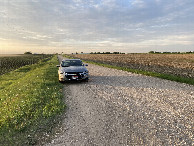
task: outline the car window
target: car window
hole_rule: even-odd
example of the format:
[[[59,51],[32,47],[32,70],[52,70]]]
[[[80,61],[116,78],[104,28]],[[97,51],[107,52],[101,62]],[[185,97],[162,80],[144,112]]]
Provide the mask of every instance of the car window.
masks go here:
[[[61,65],[62,65],[62,67],[75,66],[82,66],[83,64],[81,61],[77,60],[65,60],[67,61],[63,61]]]

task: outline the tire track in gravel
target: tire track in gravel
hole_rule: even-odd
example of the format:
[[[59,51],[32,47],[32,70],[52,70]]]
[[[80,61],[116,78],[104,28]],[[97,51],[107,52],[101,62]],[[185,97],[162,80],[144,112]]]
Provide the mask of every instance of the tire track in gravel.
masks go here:
[[[74,145],[78,146],[87,145],[111,145],[109,146],[127,145],[193,145],[193,128],[194,86],[174,82],[146,76],[134,74],[127,72],[103,67],[91,64],[88,67],[91,77],[88,83],[84,82],[78,83],[72,82],[64,84],[64,90],[66,103],[68,107],[64,116],[60,129],[51,142],[45,145]]]

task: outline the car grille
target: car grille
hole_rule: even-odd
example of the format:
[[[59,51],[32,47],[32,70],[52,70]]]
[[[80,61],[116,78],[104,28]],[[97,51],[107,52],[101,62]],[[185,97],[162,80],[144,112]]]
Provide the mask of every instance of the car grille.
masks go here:
[[[83,73],[81,72],[66,72],[66,74],[65,75],[67,79],[72,79],[72,76],[78,76],[78,79],[82,79],[83,77]]]

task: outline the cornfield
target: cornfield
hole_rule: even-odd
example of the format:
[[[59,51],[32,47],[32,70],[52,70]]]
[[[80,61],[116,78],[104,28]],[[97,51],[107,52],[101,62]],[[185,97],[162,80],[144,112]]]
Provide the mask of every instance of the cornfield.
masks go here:
[[[190,78],[194,78],[194,54],[75,54],[73,55],[69,55],[76,58],[84,59],[82,60],[92,61],[100,63],[103,63],[116,66],[122,67],[126,67],[128,68],[141,70],[154,72],[168,74],[184,77]]]
[[[47,58],[48,57],[52,55],[46,55],[42,54],[40,55],[25,55],[11,56],[13,55],[7,56],[0,56],[0,75],[4,74],[11,71],[26,65],[29,65],[34,64],[38,62],[43,59]]]

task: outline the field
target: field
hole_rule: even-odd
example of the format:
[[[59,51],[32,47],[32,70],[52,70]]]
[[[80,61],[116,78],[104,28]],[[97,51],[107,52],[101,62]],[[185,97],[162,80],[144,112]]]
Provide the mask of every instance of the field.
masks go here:
[[[48,57],[52,55],[47,55],[41,54],[39,55],[0,55],[0,75],[4,74],[11,71],[26,65],[29,65],[34,64],[40,61],[40,60]]]
[[[35,144],[41,136],[41,132],[48,132],[53,126],[53,120],[56,120],[56,116],[64,109],[64,104],[62,101],[62,84],[58,84],[58,77],[57,72],[58,68],[56,66],[58,63],[57,56],[51,57],[53,58],[45,59],[35,64],[31,65],[27,65],[15,70],[0,76],[0,139],[0,145],[31,145]],[[17,55],[18,59],[22,56],[18,56]],[[42,56],[38,56],[39,58]]]
[[[157,74],[156,76],[160,76],[160,74],[161,74],[166,77],[161,77],[163,78],[167,78],[172,75],[174,77],[175,75],[176,79],[173,80],[179,80],[182,78],[186,78],[187,80],[192,79],[194,78],[194,54],[75,54],[69,56],[73,57],[78,58],[88,61],[93,61],[91,62],[106,64],[118,67],[120,67],[128,69],[132,69],[134,72],[143,71],[154,73],[158,73]],[[184,82],[186,81],[182,81],[180,82]]]

